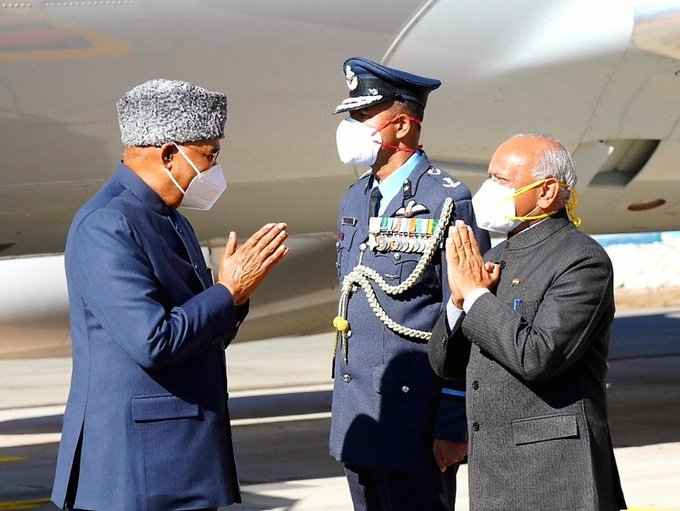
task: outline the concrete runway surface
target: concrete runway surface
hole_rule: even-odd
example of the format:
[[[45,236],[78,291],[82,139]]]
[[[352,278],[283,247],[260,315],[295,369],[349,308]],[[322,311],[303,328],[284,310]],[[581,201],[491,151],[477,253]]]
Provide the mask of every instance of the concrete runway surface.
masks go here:
[[[315,511],[350,510],[351,504],[340,464],[329,458],[327,446],[330,412],[330,357],[333,337],[331,333],[302,337],[281,338],[233,344],[228,350],[230,402],[237,460],[245,504],[224,509],[248,511],[301,510]],[[615,320],[610,359],[609,384],[610,423],[625,494],[631,510],[680,511],[680,307],[619,314]],[[70,358],[0,361],[0,510],[34,509],[44,511],[57,509],[48,501],[52,480],[64,405],[67,395],[71,367]],[[459,472],[458,511],[467,511],[467,471],[465,467]]]

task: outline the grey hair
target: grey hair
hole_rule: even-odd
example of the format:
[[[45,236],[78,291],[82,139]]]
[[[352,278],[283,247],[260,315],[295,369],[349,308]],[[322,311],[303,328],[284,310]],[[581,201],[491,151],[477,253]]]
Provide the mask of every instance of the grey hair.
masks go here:
[[[538,161],[531,174],[538,180],[548,178],[553,178],[566,185],[566,189],[561,187],[558,196],[561,205],[568,203],[571,198],[572,192],[577,182],[577,177],[574,168],[572,159],[568,151],[558,139],[548,133],[542,132],[528,132],[524,133],[519,133],[510,138],[532,138],[547,141],[551,143],[549,148],[544,151],[538,157]]]

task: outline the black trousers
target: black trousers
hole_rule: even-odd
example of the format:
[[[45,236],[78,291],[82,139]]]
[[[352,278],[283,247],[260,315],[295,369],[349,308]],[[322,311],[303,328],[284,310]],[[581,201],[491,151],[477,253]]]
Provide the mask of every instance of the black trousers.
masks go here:
[[[393,472],[377,470],[349,465],[345,465],[345,471],[355,511],[454,511],[456,488],[456,476],[458,465],[451,466],[443,473],[437,470],[414,472]]]

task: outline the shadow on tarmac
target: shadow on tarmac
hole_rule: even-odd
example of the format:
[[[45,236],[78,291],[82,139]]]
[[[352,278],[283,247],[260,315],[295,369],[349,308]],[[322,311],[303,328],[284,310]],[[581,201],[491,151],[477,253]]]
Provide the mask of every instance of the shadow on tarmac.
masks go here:
[[[609,357],[610,362],[615,360],[633,358],[662,357],[672,355],[680,355],[680,311],[671,311],[673,312],[618,317],[613,321]]]
[[[680,441],[680,315],[680,310],[667,313],[622,317],[614,321],[611,346],[608,382],[609,419],[614,447],[642,446]],[[308,419],[245,424],[232,426],[240,480],[243,485],[296,481],[343,476],[342,466],[328,455],[328,439],[330,424],[329,418]],[[22,459],[21,463],[4,463],[3,471],[11,467],[11,478],[16,484],[12,499],[44,499],[50,493],[58,443],[48,443],[27,446],[0,448],[0,460]],[[229,398],[232,420],[330,412],[331,390],[320,390],[287,394],[236,396]],[[0,435],[60,433],[63,415],[51,415],[45,417],[0,421]],[[294,503],[287,498],[249,495],[246,490],[244,500],[258,503],[249,509],[286,509]],[[50,504],[45,503],[32,509],[56,509]]]
[[[664,313],[618,317],[613,322],[609,360],[608,389],[608,405],[609,419],[614,447],[644,446],[663,443],[680,442],[680,311]]]

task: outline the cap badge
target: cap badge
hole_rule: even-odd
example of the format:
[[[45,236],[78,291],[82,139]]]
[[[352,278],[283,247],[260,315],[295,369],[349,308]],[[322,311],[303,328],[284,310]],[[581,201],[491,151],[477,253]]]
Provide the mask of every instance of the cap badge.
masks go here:
[[[352,91],[356,89],[358,85],[358,78],[356,74],[348,64],[345,68],[345,74],[347,82],[348,90]]]
[[[375,96],[378,95],[378,90],[376,89],[369,89],[368,91],[369,95]]]

